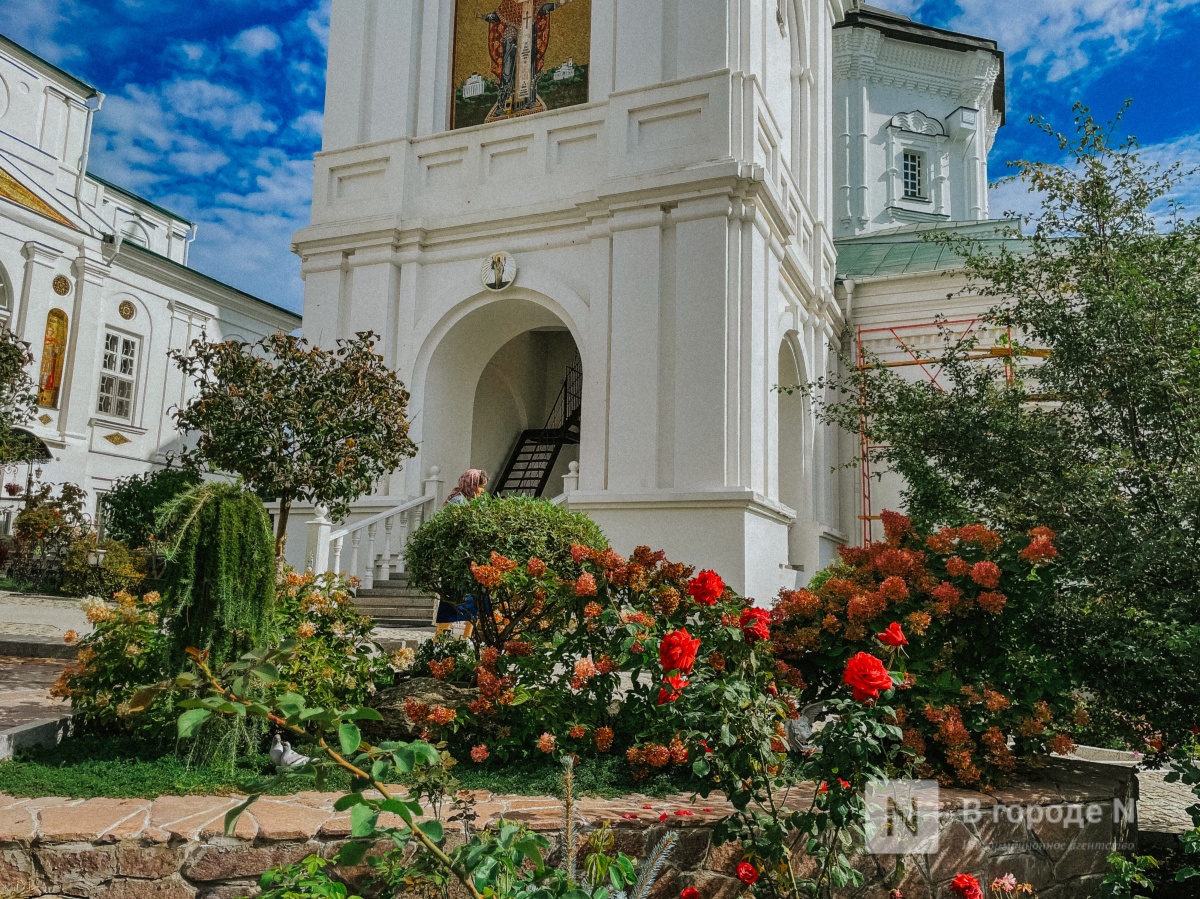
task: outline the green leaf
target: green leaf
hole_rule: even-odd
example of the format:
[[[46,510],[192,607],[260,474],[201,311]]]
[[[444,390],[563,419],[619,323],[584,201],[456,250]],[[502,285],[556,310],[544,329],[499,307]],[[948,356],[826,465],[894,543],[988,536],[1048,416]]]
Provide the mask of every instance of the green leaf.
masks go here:
[[[260,664],[251,669],[251,674],[259,680],[268,685],[276,683],[280,680],[280,675],[278,670],[274,665],[268,664]]]
[[[351,828],[351,836],[357,838],[368,837],[374,834],[379,815],[370,805],[355,805],[351,810],[350,816]]]
[[[696,776],[701,777],[706,777],[710,771],[710,764],[703,758],[697,758],[693,764],[693,771]]]
[[[340,866],[351,867],[358,865],[362,860],[371,845],[369,843],[352,841],[345,843],[337,855],[337,861]]]
[[[258,794],[254,794],[247,797],[243,802],[226,813],[224,820],[224,834],[227,836],[233,836],[237,821],[248,808],[254,802],[259,798]]]
[[[190,738],[201,724],[211,716],[212,712],[206,709],[192,709],[183,713],[178,720],[178,735],[180,739],[185,739]]]
[[[361,793],[350,793],[340,797],[335,803],[333,807],[335,811],[344,811],[353,807],[364,804],[365,800]]]
[[[340,746],[344,754],[349,755],[356,753],[362,741],[360,729],[353,723],[348,722],[341,725],[338,733]]]
[[[419,823],[417,828],[431,840],[436,843],[440,843],[444,836],[443,827],[439,820],[432,820]]]

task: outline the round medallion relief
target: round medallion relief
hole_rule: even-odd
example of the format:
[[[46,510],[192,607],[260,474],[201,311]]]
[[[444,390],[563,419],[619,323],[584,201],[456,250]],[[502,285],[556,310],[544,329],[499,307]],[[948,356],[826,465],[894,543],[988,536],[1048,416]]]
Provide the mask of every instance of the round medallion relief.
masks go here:
[[[503,291],[512,284],[517,275],[517,264],[512,255],[506,252],[495,252],[486,259],[482,267],[481,278],[484,287],[489,290],[495,292]]]
[[[65,296],[71,292],[71,282],[65,275],[56,275],[52,282],[52,287],[55,293],[60,296]]]
[[[125,320],[132,320],[136,314],[136,308],[134,303],[129,300],[124,300],[119,305],[118,310],[121,317]]]

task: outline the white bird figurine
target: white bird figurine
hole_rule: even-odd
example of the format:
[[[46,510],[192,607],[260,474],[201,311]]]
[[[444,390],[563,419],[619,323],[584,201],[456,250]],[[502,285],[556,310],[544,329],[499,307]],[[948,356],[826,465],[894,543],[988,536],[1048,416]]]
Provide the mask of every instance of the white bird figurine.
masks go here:
[[[284,748],[280,736],[277,732],[273,737],[273,741],[269,750],[269,757],[272,763],[275,767],[279,767],[283,765]]]
[[[294,751],[289,742],[283,741],[282,746],[284,751],[282,758],[282,765],[289,767],[301,767],[309,762],[310,758]]]

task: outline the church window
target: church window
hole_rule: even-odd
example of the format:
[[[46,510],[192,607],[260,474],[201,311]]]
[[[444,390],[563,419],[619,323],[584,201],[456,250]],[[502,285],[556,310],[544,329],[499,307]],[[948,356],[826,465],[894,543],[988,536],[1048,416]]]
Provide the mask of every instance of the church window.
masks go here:
[[[97,412],[115,418],[127,420],[131,418],[136,380],[138,345],[136,339],[106,331],[100,379]]]
[[[911,199],[925,199],[924,161],[924,154],[915,152],[905,151],[903,155],[903,179],[904,197]]]

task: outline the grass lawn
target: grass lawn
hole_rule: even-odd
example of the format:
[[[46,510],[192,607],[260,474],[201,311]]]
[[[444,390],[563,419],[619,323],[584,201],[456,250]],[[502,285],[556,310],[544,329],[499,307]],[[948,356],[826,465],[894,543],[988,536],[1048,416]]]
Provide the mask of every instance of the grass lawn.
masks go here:
[[[260,790],[259,779],[273,772],[269,758],[264,754],[241,758],[234,768],[193,765],[170,744],[151,744],[130,738],[85,735],[69,739],[57,748],[32,752],[0,763],[0,793],[18,797],[56,796],[72,798],[151,798],[164,795],[223,795]],[[484,765],[461,763],[452,770],[463,789],[490,790],[498,794],[533,795],[561,795],[561,766],[548,758],[520,763],[506,763],[494,760]],[[631,793],[659,796],[692,791],[699,785],[695,778],[661,774],[636,783],[630,778],[628,766],[623,757],[612,756],[601,759],[584,759],[576,769],[577,793],[610,799]],[[317,788],[312,776],[295,776],[267,792],[278,795]],[[330,791],[349,790],[349,776],[335,771],[323,788]]]

